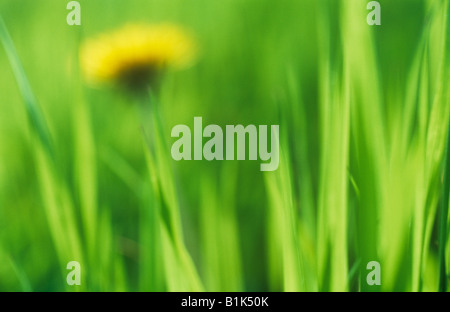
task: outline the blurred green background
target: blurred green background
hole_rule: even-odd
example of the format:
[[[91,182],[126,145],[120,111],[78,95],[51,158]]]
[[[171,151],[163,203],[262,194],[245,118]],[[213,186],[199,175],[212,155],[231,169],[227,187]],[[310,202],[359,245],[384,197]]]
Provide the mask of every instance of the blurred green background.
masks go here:
[[[444,167],[450,106],[448,32],[448,1],[407,0],[381,1],[381,26],[367,26],[367,1],[297,0],[235,0],[81,1],[81,26],[67,26],[66,1],[3,0],[0,4],[0,13],[9,32],[37,102],[41,108],[53,142],[55,160],[48,159],[36,130],[28,119],[26,105],[4,48],[0,53],[0,291],[318,291],[429,291],[446,290],[448,264],[448,173]],[[78,61],[80,44],[86,39],[131,22],[168,22],[181,25],[195,34],[201,52],[195,67],[165,75],[159,98],[167,149],[175,141],[169,136],[173,125],[186,124],[193,128],[193,116],[203,116],[203,124],[280,125],[280,166],[276,172],[259,172],[260,161],[173,161],[170,157],[160,158],[156,169],[150,165],[134,104],[126,95],[112,88],[90,88],[81,78]],[[66,285],[66,262],[79,260],[82,270],[82,286]],[[367,286],[367,262],[374,260],[381,264],[381,286]]]

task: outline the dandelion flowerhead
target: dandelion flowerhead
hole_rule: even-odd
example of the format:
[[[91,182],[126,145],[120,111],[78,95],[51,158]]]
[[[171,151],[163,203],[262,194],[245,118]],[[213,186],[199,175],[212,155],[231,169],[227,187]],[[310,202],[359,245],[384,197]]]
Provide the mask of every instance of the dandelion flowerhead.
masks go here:
[[[195,46],[191,36],[178,26],[169,24],[152,25],[140,24],[125,25],[124,27],[111,33],[107,33],[88,40],[81,46],[80,61],[83,73],[88,82],[95,84],[107,82],[118,82],[133,88],[138,88],[150,86],[157,81],[163,70],[171,68],[176,69],[181,69],[190,65],[195,60]]]

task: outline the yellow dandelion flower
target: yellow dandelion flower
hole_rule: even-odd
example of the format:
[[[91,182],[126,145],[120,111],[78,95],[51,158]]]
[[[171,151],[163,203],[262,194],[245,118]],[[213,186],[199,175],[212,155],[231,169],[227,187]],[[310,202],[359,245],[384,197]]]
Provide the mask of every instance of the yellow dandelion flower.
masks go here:
[[[174,25],[166,24],[154,25],[135,24],[125,26],[117,31],[87,40],[81,47],[80,56],[80,64],[85,77],[89,83],[118,82],[134,89],[151,86],[156,83],[160,74],[164,69],[171,68],[179,69],[189,66],[195,60],[196,50],[193,39],[182,29]]]

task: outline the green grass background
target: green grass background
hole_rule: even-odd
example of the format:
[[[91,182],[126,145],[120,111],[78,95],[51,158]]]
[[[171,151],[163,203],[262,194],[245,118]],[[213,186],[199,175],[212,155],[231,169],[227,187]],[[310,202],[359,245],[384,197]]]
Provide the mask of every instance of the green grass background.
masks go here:
[[[175,0],[131,1],[81,0],[82,26],[66,25],[66,1],[5,0],[0,3],[0,12],[15,47],[15,53],[2,34],[5,49],[0,49],[0,290],[7,291],[429,291],[446,290],[450,260],[448,233],[449,157],[445,154],[450,110],[450,68],[448,0],[380,0],[382,26],[367,26],[366,1],[258,0]],[[78,64],[79,45],[84,39],[131,22],[163,22],[179,23],[194,33],[201,49],[199,60],[191,69],[166,75],[158,101],[162,126],[153,137],[156,152],[147,151],[134,103],[124,94],[110,88],[92,89],[81,79]],[[280,166],[276,172],[259,172],[259,161],[173,161],[167,151],[173,141],[169,134],[175,124],[187,124],[193,129],[193,116],[203,116],[203,124],[280,124]],[[79,260],[82,270],[82,286],[66,285],[66,263]],[[381,262],[381,286],[368,286],[366,264],[373,260]],[[16,66],[19,59],[25,71]]]

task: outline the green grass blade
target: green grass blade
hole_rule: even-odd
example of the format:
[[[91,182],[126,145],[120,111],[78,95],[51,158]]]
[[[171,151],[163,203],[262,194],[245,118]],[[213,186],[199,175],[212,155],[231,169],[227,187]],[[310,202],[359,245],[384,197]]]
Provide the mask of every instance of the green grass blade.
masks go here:
[[[27,77],[20,61],[14,45],[6,26],[1,16],[0,17],[0,39],[5,49],[8,58],[11,65],[23,99],[28,116],[41,142],[51,157],[54,157],[52,142],[46,121],[45,120],[41,110],[36,100],[28,81]]]
[[[450,179],[450,150],[449,152],[450,144],[450,124],[449,124],[446,149],[444,162],[444,175],[443,188],[441,197],[440,218],[439,241],[439,291],[443,292],[447,291],[447,287],[448,281],[446,263],[446,248],[448,236],[447,232],[448,216],[449,205]]]

